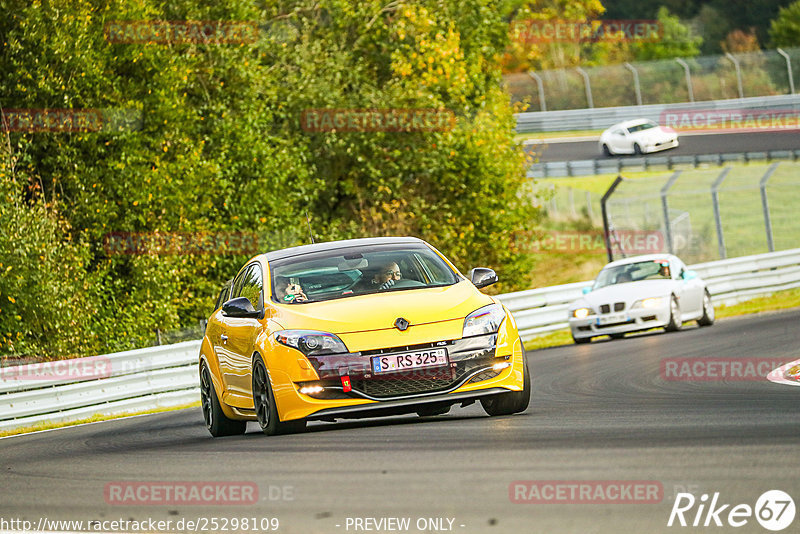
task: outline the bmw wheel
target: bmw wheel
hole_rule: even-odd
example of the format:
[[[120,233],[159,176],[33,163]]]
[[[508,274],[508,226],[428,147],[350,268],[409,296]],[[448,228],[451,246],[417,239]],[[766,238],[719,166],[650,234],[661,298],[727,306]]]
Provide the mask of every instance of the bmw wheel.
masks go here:
[[[715,318],[715,311],[708,290],[705,289],[703,299],[703,315],[697,322],[699,326],[709,326],[714,324]]]
[[[679,331],[682,327],[681,311],[676,297],[674,295],[671,297],[670,310],[670,317],[669,322],[665,328],[666,331],[671,332]]]

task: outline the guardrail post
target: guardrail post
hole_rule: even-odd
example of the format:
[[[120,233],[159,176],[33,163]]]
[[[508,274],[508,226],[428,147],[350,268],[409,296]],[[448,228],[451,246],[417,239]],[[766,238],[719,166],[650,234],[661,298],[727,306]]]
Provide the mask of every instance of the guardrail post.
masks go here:
[[[720,259],[726,259],[726,249],[721,221],[719,206],[718,190],[730,170],[730,167],[726,167],[720,174],[713,183],[711,188],[712,204],[714,214],[716,230],[718,238],[718,248]]]
[[[681,58],[676,58],[676,62],[681,65],[684,69],[685,74],[685,78],[690,102],[694,102],[694,98],[692,82],[690,69],[688,63]]]
[[[633,75],[636,100],[637,105],[640,106],[642,105],[642,100],[640,84],[638,72],[634,66],[627,62],[623,64]]]
[[[727,52],[725,55],[734,65],[737,77],[737,83],[739,98],[744,98],[743,89],[742,79],[740,65],[738,61],[731,53]]]
[[[540,111],[547,111],[546,106],[546,101],[544,91],[543,81],[540,76],[536,73],[532,71],[528,71],[528,74],[536,81],[539,95]]]
[[[759,184],[760,190],[764,217],[768,248],[769,252],[774,252],[774,245],[770,214],[768,205],[768,201],[766,193],[766,186],[768,181],[780,163],[779,161],[771,165],[761,179]]]
[[[789,94],[794,94],[795,90],[792,70],[791,65],[791,59],[789,55],[784,51],[780,47],[775,50],[785,59],[787,68],[788,79],[790,92]]]
[[[580,67],[576,67],[576,71],[581,74],[584,80],[585,85],[585,89],[588,107],[590,108],[594,108],[590,80],[587,72]]]
[[[665,227],[665,231],[668,251],[670,254],[674,254],[673,242],[671,228],[671,224],[669,216],[667,196],[669,190],[680,175],[682,171],[678,170],[671,175],[667,182],[662,188],[660,193],[661,197]]]
[[[621,182],[623,181],[623,177],[619,174],[618,176],[606,192],[601,199],[601,208],[604,231],[604,238],[607,250],[607,254],[609,262],[613,261],[613,255],[610,242],[610,234],[607,210],[607,201]]]

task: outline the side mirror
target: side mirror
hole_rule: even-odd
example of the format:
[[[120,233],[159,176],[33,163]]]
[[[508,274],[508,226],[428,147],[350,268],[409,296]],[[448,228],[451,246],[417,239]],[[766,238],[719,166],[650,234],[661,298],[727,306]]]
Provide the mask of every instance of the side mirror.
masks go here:
[[[498,277],[494,270],[486,268],[482,268],[473,268],[470,272],[470,279],[477,288],[483,288],[498,282]]]
[[[697,278],[698,275],[697,275],[696,271],[691,270],[687,270],[683,272],[682,277],[685,280],[691,280]]]
[[[592,289],[591,286],[587,286],[587,287],[582,288],[582,294],[586,295],[586,294],[590,293]]]
[[[245,297],[239,297],[226,301],[222,306],[222,314],[228,317],[239,318],[260,318],[261,312],[255,310],[249,299]]]

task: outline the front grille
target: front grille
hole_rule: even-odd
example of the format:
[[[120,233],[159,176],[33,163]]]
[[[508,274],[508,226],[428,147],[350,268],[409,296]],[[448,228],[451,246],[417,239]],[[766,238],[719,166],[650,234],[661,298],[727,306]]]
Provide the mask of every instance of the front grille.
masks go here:
[[[438,368],[413,372],[393,374],[389,376],[379,376],[368,378],[352,378],[352,386],[354,390],[374,398],[385,398],[442,391],[450,389],[462,381],[465,376],[483,367],[487,367],[495,361],[492,357],[492,361],[482,360],[466,360],[457,362],[455,367]]]
[[[623,311],[625,308],[625,302],[617,302],[613,304],[613,308],[615,312]],[[610,304],[604,304],[600,306],[600,310],[601,314],[606,314],[610,313],[612,305]]]

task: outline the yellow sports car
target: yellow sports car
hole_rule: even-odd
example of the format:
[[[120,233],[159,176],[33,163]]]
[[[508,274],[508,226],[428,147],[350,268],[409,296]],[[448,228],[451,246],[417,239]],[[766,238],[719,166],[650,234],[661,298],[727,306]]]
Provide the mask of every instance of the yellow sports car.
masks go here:
[[[307,245],[262,254],[252,258],[222,290],[207,326],[200,353],[201,404],[207,428],[213,436],[244,434],[247,420],[257,421],[265,434],[301,431],[309,420],[335,421],[340,418],[358,418],[410,413],[426,416],[447,413],[453,404],[468,405],[479,399],[488,415],[506,415],[526,410],[530,396],[530,378],[514,318],[498,300],[477,290],[498,281],[494,270],[482,268],[472,269],[469,280],[433,247],[417,238],[371,238]]]

